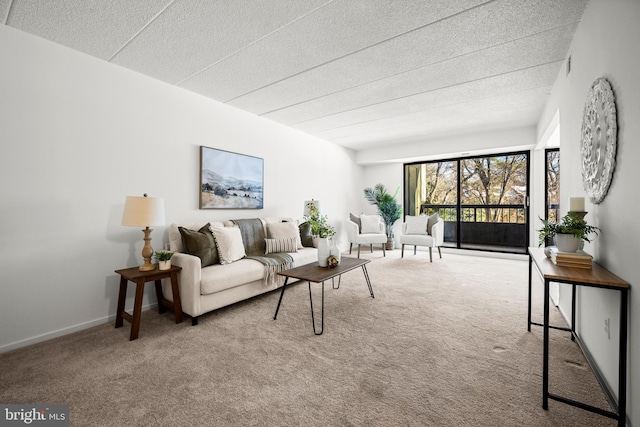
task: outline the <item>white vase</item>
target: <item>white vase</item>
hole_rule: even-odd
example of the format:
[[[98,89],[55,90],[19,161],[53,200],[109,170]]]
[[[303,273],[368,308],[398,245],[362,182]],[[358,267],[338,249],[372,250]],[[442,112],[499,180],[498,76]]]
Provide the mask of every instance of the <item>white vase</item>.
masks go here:
[[[581,239],[574,236],[570,234],[565,234],[559,233],[555,235],[555,240],[556,246],[559,251],[566,252],[576,252],[580,247],[580,243]]]
[[[327,259],[330,255],[330,251],[329,240],[328,238],[319,238],[317,239],[318,243],[317,251],[318,255],[318,262],[320,267],[327,267],[328,265]]]
[[[332,239],[332,242],[330,250],[330,255],[337,257],[338,263],[340,263],[341,257],[341,253],[340,249],[336,240]]]
[[[169,260],[165,261],[158,261],[159,270],[167,270],[171,269],[171,261]]]

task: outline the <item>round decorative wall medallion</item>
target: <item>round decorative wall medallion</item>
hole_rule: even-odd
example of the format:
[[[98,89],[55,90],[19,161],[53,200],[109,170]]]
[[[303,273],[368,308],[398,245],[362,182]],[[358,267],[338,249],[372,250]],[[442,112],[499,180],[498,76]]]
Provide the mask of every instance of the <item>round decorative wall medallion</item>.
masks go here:
[[[616,109],[613,91],[608,81],[603,78],[598,78],[591,86],[584,109],[581,133],[581,143],[580,148],[582,164],[582,174],[583,186],[587,196],[592,203],[599,204],[606,196],[611,182],[615,164],[617,129]]]

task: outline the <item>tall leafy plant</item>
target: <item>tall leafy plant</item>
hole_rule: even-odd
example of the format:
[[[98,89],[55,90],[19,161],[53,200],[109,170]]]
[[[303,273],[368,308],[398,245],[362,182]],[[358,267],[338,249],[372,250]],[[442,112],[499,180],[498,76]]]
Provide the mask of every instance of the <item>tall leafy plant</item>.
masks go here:
[[[386,235],[389,238],[393,237],[393,225],[402,215],[402,206],[397,202],[396,197],[399,191],[399,186],[393,195],[389,194],[384,186],[385,185],[378,183],[373,188],[369,187],[364,189],[364,195],[365,199],[378,208],[378,212],[385,224]]]

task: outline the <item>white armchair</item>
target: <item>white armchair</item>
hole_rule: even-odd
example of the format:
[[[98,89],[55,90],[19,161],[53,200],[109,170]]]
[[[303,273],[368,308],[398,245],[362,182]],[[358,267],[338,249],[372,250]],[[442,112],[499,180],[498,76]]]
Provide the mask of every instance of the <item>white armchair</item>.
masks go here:
[[[358,244],[358,259],[360,256],[360,244],[368,244],[372,253],[373,251],[373,244],[382,244],[383,256],[387,256],[385,249],[387,241],[387,237],[385,233],[385,227],[381,218],[377,215],[363,215],[360,217],[351,216],[347,221],[347,234],[350,245],[350,249],[349,253],[351,255],[353,244]]]
[[[401,252],[401,257],[404,257],[404,245],[414,245],[414,254],[415,256],[417,246],[425,246],[429,248],[429,252],[430,262],[432,262],[432,248],[437,247],[440,258],[442,258],[440,246],[444,243],[444,221],[436,214],[429,216],[406,216],[406,222],[402,224],[402,235],[400,236]]]

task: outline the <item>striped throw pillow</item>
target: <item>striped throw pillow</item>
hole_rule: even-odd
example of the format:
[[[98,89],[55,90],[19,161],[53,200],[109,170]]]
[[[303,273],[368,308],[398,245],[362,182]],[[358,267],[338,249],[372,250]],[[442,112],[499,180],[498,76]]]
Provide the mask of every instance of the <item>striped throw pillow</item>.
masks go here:
[[[266,246],[265,254],[275,253],[282,252],[297,252],[297,237],[290,237],[292,238],[273,239],[265,238]]]

